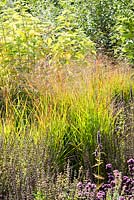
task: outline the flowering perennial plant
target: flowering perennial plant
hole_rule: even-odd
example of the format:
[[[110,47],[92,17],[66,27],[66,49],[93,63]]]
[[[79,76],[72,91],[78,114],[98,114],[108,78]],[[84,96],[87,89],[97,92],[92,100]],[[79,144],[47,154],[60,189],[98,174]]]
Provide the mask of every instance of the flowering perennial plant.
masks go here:
[[[129,172],[129,176],[124,176],[116,169],[117,170],[112,170],[112,164],[110,164],[110,163],[106,165],[107,176],[108,178],[107,182],[102,184],[98,191],[98,186],[90,181],[89,181],[86,183],[79,182],[77,185],[79,199],[101,200],[124,200],[130,200],[134,199],[134,159],[132,158],[127,161]]]

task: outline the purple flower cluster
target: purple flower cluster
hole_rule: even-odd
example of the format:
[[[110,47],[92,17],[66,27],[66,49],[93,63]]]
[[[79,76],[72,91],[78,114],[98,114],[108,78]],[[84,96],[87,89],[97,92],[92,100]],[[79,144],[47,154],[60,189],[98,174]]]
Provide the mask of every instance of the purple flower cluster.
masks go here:
[[[105,199],[105,192],[101,191],[99,191],[96,196],[97,198],[97,200],[100,200],[103,199],[101,200]]]
[[[114,177],[112,171],[112,164],[107,164],[106,167],[106,169],[108,177],[108,181],[109,185],[111,183],[113,183]]]
[[[77,184],[78,196],[82,198],[95,199],[96,190],[96,186],[93,182],[92,184],[90,181],[88,182],[85,184],[84,184],[81,182],[80,182]]]
[[[128,167],[130,173],[130,177],[126,176],[123,176],[122,179],[122,190],[124,191],[124,195],[130,196],[129,197],[129,199],[134,199],[134,195],[133,197],[134,193],[134,159],[132,158],[127,161]]]
[[[134,159],[132,158],[127,161],[127,162],[130,174],[132,175],[130,176],[134,176]]]

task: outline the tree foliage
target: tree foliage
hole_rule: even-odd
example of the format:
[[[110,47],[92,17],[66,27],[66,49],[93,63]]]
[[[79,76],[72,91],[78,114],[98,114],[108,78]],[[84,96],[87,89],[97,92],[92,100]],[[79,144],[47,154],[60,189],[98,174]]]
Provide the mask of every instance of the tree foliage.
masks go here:
[[[112,40],[115,44],[114,48],[115,54],[119,56],[120,55],[124,57],[128,58],[129,61],[133,63],[134,61],[134,11],[133,6],[134,8],[134,2],[130,0],[126,0],[128,1],[120,1],[120,3],[118,6],[118,11],[116,15],[116,23],[113,29],[114,34],[113,35]]]
[[[93,44],[94,42],[98,50],[100,49],[109,52],[113,52],[117,55],[122,55],[132,61],[134,56],[133,53],[134,44],[133,40],[134,24],[133,20],[134,12],[133,8],[134,4],[132,0],[69,0],[7,0],[3,0],[1,4],[5,5],[11,9],[15,8],[18,13],[23,9],[25,9],[26,13],[31,15],[31,17],[35,17],[43,23],[49,27],[49,34],[43,33],[42,36],[47,39],[42,41],[45,46],[49,58],[56,58],[59,63],[61,59],[65,64],[68,60],[72,59],[77,60],[75,59],[83,58],[90,52],[94,51]]]

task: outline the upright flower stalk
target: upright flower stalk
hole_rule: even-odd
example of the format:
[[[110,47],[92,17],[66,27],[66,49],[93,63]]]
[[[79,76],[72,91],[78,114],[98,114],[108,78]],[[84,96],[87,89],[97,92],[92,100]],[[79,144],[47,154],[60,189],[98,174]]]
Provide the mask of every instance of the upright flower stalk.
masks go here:
[[[100,174],[100,166],[103,162],[103,160],[101,160],[102,149],[101,136],[100,131],[98,131],[97,136],[97,147],[94,154],[95,154],[95,159],[97,163],[92,167],[97,167],[97,174],[94,174],[94,175],[97,180],[97,184],[99,188],[101,182],[99,181],[104,179]]]

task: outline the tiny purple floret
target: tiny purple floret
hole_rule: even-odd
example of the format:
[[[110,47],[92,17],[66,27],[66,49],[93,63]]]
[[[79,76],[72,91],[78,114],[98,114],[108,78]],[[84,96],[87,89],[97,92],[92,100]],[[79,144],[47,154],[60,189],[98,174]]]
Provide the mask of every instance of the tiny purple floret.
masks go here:
[[[77,185],[78,189],[82,189],[83,184],[81,183],[83,182],[79,182]]]
[[[110,163],[106,165],[106,169],[108,170],[112,168],[112,163],[111,165]]]
[[[134,159],[132,158],[131,158],[127,161],[128,165],[130,165],[134,164]]]

